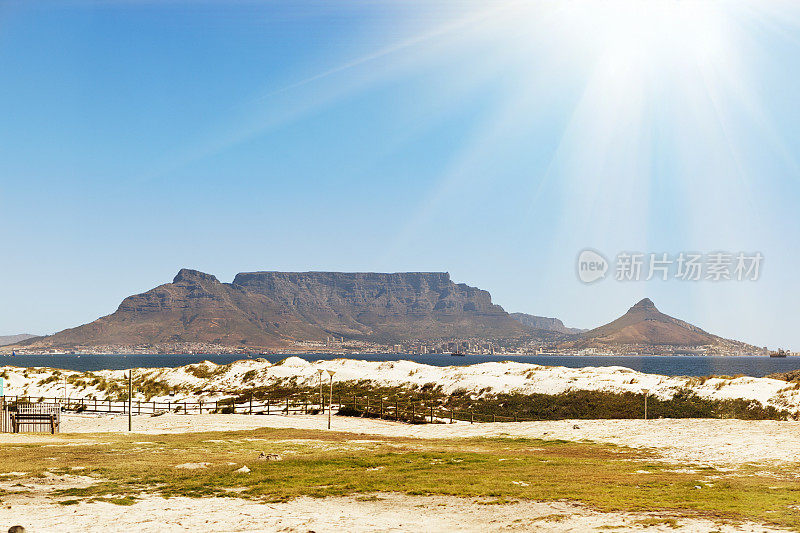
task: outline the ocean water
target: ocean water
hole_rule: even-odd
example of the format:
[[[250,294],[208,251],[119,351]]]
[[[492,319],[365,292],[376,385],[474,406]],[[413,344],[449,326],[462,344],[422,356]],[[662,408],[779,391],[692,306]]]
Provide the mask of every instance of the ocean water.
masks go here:
[[[346,358],[370,361],[386,361],[407,360],[435,366],[468,365],[487,362],[512,361],[552,366],[563,366],[576,368],[598,366],[620,366],[647,373],[673,376],[742,375],[761,377],[773,373],[800,369],[800,357],[775,358],[763,357],[710,357],[688,356],[553,356],[543,355],[533,356],[515,355],[487,356],[469,355],[462,357],[439,354],[413,355],[402,354],[358,354]],[[247,358],[240,355],[18,355],[14,356],[0,356],[0,366],[35,367],[42,366],[69,370],[88,371],[150,367],[176,367],[208,360],[221,365]],[[310,361],[338,359],[345,356],[325,354],[303,354],[298,356]],[[273,363],[290,356],[286,354],[261,356]]]

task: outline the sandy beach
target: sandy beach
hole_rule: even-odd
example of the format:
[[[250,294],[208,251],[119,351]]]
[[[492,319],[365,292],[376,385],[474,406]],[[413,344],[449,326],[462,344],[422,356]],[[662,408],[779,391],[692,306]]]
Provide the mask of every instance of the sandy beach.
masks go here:
[[[0,527],[23,522],[33,532],[70,531],[316,531],[598,531],[608,529],[647,531],[699,531],[748,532],[781,530],[754,523],[648,513],[601,512],[573,502],[518,501],[507,505],[488,505],[483,499],[442,496],[417,496],[389,493],[356,497],[298,498],[285,502],[265,503],[235,498],[168,498],[144,494],[131,506],[121,506],[101,501],[64,506],[47,497],[52,489],[86,485],[91,479],[78,475],[52,475],[43,480],[26,478],[23,473],[0,484],[0,489],[7,491],[0,506]],[[609,443],[653,451],[659,458],[676,464],[734,469],[755,463],[765,468],[800,461],[800,422],[717,420],[577,420],[507,423],[409,425],[397,422],[335,416],[332,430],[349,434],[352,442],[372,437],[411,437],[434,439],[505,436]],[[189,415],[167,414],[155,417],[133,416],[134,433],[146,435],[242,430],[264,428],[324,429],[328,422],[326,416],[238,415]],[[0,443],[5,445],[36,444],[52,447],[90,445],[105,434],[126,433],[127,416],[64,415],[62,431],[73,435],[0,435]]]
[[[31,533],[77,531],[96,532],[129,531],[161,533],[176,531],[255,532],[413,532],[470,532],[505,531],[578,532],[612,530],[662,532],[679,530],[696,532],[745,533],[785,531],[753,523],[725,524],[713,519],[680,518],[672,522],[652,513],[605,513],[567,502],[519,502],[507,505],[491,505],[476,499],[435,496],[413,496],[394,494],[378,494],[369,498],[335,497],[322,499],[302,497],[289,502],[264,504],[245,500],[212,498],[208,499],[145,497],[133,506],[125,507],[103,502],[85,503],[64,507],[41,499],[21,497],[17,503],[0,507],[0,521],[2,525],[25,521]]]

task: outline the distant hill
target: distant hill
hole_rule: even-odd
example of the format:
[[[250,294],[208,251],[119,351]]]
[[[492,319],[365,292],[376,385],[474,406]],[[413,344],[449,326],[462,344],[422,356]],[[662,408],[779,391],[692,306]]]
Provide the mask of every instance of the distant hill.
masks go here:
[[[26,334],[18,334],[16,335],[4,336],[0,336],[0,346],[10,345],[14,344],[36,337],[36,335]]]
[[[215,276],[184,268],[168,283],[141,294],[127,297],[114,313],[82,326],[62,331],[51,336],[32,339],[24,343],[34,347],[67,349],[78,346],[139,345],[197,342],[239,347],[281,348],[305,341],[321,341],[331,336],[385,343],[461,338],[504,339],[530,335],[531,330],[515,320],[499,306],[492,303],[489,292],[462,284],[453,283],[447,273],[256,272],[238,274],[232,283],[221,283]]]
[[[690,349],[707,346],[712,351],[724,351],[756,353],[762,349],[737,341],[729,340],[709,333],[698,327],[660,312],[649,298],[645,298],[634,305],[621,317],[607,324],[580,334],[576,340],[569,341],[563,345],[571,348],[608,347],[665,346]]]
[[[562,321],[556,318],[551,318],[532,315],[524,313],[511,313],[511,316],[522,324],[535,329],[542,330],[571,335],[584,332],[585,330],[577,328],[569,328],[564,325]]]

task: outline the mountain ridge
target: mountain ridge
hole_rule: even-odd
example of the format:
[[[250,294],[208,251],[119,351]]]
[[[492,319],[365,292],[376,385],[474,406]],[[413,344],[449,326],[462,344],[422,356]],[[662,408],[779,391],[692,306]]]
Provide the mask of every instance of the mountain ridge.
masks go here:
[[[238,347],[277,349],[308,341],[323,341],[331,336],[389,344],[402,341],[447,339],[460,337],[494,339],[517,338],[532,334],[530,330],[512,318],[499,306],[492,303],[489,292],[461,283],[455,284],[445,272],[370,273],[261,271],[238,273],[232,283],[223,283],[211,274],[184,268],[179,271],[172,281],[124,299],[115,312],[84,325],[62,331],[50,336],[26,340],[23,344],[42,348],[108,345],[157,345],[196,342]]]

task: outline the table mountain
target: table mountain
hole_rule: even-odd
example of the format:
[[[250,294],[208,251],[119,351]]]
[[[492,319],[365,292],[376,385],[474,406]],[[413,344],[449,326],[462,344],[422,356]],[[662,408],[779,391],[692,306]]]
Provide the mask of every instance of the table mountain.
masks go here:
[[[457,338],[507,339],[530,335],[530,330],[515,320],[499,306],[493,304],[487,291],[452,282],[448,273],[257,272],[238,274],[232,283],[221,283],[215,276],[184,268],[168,283],[141,294],[125,298],[116,312],[85,325],[27,341],[29,346],[69,348],[79,346],[137,345],[144,344],[158,345],[193,342],[262,348],[283,347],[304,341],[320,341],[332,336],[390,344],[406,341],[428,341]]]

